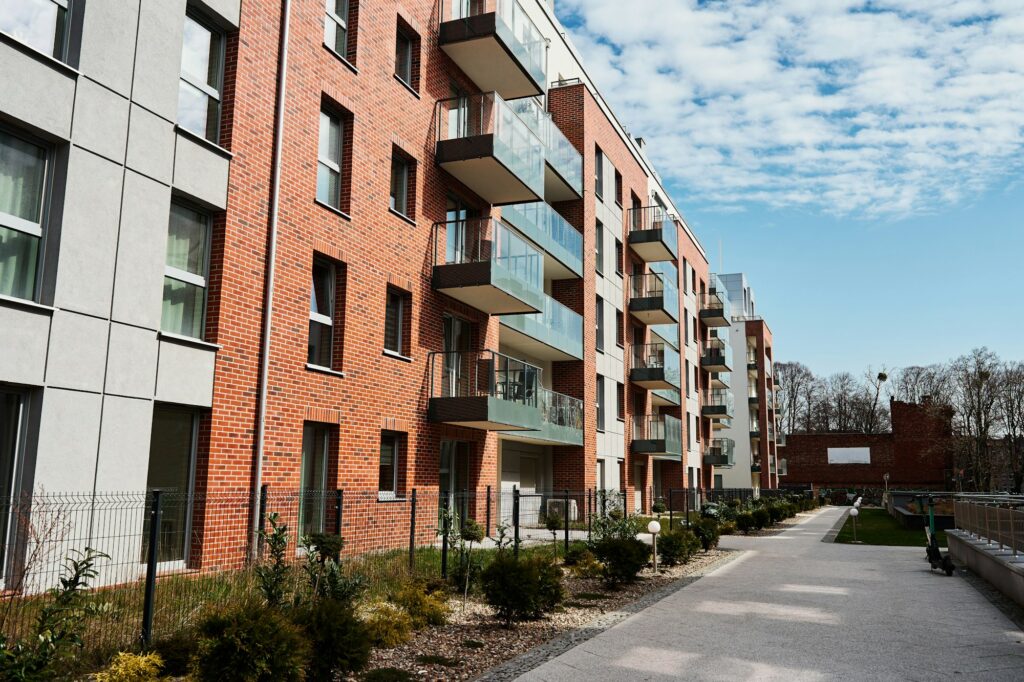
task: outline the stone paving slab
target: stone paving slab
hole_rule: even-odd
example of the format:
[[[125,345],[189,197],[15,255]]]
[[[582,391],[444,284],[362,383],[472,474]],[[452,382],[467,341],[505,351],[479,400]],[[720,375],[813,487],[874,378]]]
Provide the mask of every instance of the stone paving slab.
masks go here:
[[[517,678],[523,680],[798,680],[1024,680],[1024,632],[964,579],[930,571],[922,549],[822,543],[821,538],[837,524],[845,509],[827,508],[776,536],[755,538],[732,536],[722,538],[722,548],[743,550],[741,557],[707,574],[700,581],[665,596],[628,618]]]

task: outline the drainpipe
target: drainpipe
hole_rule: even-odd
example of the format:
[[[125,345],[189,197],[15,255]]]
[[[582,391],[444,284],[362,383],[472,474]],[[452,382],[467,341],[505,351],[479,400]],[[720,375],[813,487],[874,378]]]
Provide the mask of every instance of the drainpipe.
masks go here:
[[[276,267],[277,233],[279,206],[283,128],[285,107],[290,17],[290,0],[282,0],[277,83],[275,96],[274,139],[271,170],[272,186],[269,207],[268,234],[268,250],[265,275],[264,294],[264,320],[261,340],[258,397],[257,408],[258,412],[252,498],[254,502],[251,521],[252,535],[250,546],[251,559],[257,559],[257,538],[260,510],[255,502],[259,497],[262,485],[270,352],[273,315],[273,301]]]

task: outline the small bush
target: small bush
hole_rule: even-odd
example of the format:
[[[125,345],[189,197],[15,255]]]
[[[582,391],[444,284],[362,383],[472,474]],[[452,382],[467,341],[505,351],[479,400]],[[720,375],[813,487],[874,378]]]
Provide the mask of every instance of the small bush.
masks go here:
[[[426,590],[426,586],[422,582],[412,581],[405,584],[394,594],[390,596],[390,600],[405,609],[412,619],[413,628],[418,630],[428,626],[436,626],[445,625],[449,612],[447,600],[443,594],[431,593]]]
[[[737,529],[745,534],[749,534],[749,532],[755,528],[755,524],[754,515],[749,512],[744,512],[737,515],[736,521],[735,521]]]
[[[732,535],[736,533],[737,527],[735,521],[727,521],[719,524],[719,535]]]
[[[737,509],[741,506],[742,502],[739,498],[732,498],[727,501],[727,506],[733,509]]]
[[[369,660],[371,647],[369,634],[365,626],[356,616],[350,604],[329,599],[324,599],[306,606],[296,612],[295,622],[303,628],[312,647],[312,654],[307,665],[307,679],[317,682],[329,682],[341,674],[356,672],[365,667]]]
[[[413,618],[403,609],[397,605],[386,602],[377,602],[365,605],[361,608],[359,614],[365,626],[370,640],[374,646],[385,648],[393,648],[406,642],[410,638],[413,628]]]
[[[763,508],[759,508],[752,511],[752,516],[754,524],[754,527],[757,531],[763,529],[769,526],[771,522],[771,518],[769,512]]]
[[[587,550],[576,564],[570,567],[570,571],[576,578],[595,578],[602,576],[603,566],[591,551]]]
[[[154,653],[143,655],[123,652],[118,654],[105,670],[95,674],[92,678],[97,682],[151,682],[158,679],[164,662],[159,655]]]
[[[163,662],[162,671],[164,675],[174,677],[184,677],[188,672],[189,666],[195,650],[195,634],[189,630],[180,630],[173,634],[153,641],[149,649],[160,656]]]
[[[787,517],[781,504],[771,504],[767,510],[769,514],[771,524],[775,524],[780,522]]]
[[[567,566],[574,566],[582,560],[585,559],[588,554],[592,555],[586,543],[577,541],[570,544],[569,548],[565,554],[562,562]]]
[[[561,584],[561,570],[551,558],[539,555],[517,560],[511,553],[502,550],[484,571],[482,577],[483,590],[488,604],[494,608],[499,618],[508,626],[515,622],[539,617],[544,613],[552,611],[564,598],[564,591]]]
[[[678,529],[662,534],[658,540],[658,549],[662,564],[666,566],[674,566],[681,563],[685,564],[690,560],[700,546],[699,541],[691,530],[685,529]]]
[[[635,537],[607,537],[595,543],[593,549],[595,555],[603,564],[602,575],[607,584],[615,584],[634,581],[641,570],[647,565],[652,549],[642,541]]]
[[[222,682],[226,680],[239,680],[247,682],[268,682],[280,680],[303,680],[305,667],[310,655],[310,647],[301,629],[276,610],[249,603],[230,611],[209,616],[198,627],[198,638],[193,666],[194,676],[202,682]]]
[[[717,547],[719,539],[719,529],[717,521],[713,519],[701,519],[694,527],[694,532],[699,540],[702,547],[705,552]]]
[[[657,514],[661,514],[667,512],[667,506],[663,499],[659,498],[658,500],[653,503],[651,509],[653,513]]]

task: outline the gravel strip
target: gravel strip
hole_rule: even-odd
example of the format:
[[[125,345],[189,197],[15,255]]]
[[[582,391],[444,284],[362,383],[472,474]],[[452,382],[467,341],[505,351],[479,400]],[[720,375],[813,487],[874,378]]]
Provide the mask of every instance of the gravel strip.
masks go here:
[[[606,629],[673,592],[686,586],[719,565],[736,557],[740,552],[716,549],[696,556],[688,564],[660,570],[655,576],[648,569],[637,582],[609,591],[605,590],[600,579],[573,578],[567,572],[563,581],[568,596],[561,610],[540,620],[521,623],[507,630],[496,620],[489,606],[471,597],[463,609],[462,599],[454,596],[450,602],[452,612],[448,624],[415,633],[409,642],[393,649],[374,649],[367,670],[390,667],[405,670],[422,679],[435,680],[504,680],[513,678]],[[442,662],[422,662],[422,656],[439,656],[449,660]]]

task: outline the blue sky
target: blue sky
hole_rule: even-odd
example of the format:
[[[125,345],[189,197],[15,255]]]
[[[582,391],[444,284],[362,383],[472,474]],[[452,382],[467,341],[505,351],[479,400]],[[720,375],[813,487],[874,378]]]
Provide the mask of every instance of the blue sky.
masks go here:
[[[690,0],[632,0],[626,13],[620,0],[557,0],[556,6],[594,79],[631,133],[649,139],[649,151],[681,210],[704,244],[716,271],[721,257],[726,272],[745,270],[776,338],[776,358],[802,361],[819,373],[944,361],[984,344],[1007,358],[1024,360],[1024,107],[1024,5],[1020,0],[871,0],[731,0],[725,3]]]

